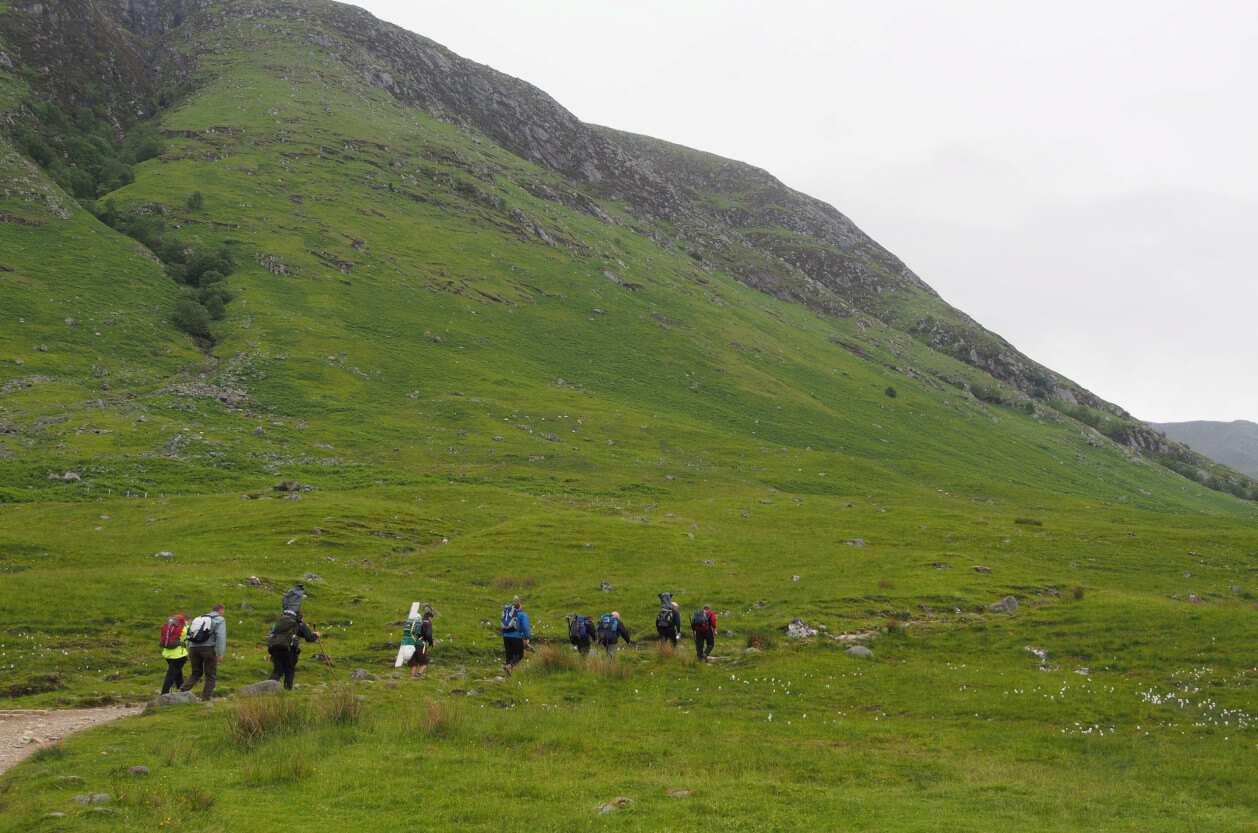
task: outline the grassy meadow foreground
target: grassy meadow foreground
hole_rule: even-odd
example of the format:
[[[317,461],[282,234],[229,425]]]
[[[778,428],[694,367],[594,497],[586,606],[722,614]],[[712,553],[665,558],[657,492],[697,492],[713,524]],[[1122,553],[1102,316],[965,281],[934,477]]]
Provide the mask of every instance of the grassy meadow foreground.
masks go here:
[[[538,495],[443,481],[346,493],[308,492],[301,501],[193,497],[4,507],[0,541],[7,553],[3,602],[5,679],[48,690],[8,698],[12,706],[81,705],[152,697],[164,668],[153,647],[155,626],[174,607],[196,613],[216,599],[228,604],[229,656],[221,668],[220,693],[229,695],[270,670],[262,644],[284,588],[304,571],[318,572],[305,607],[337,667],[319,665],[306,648],[294,694],[164,709],[62,741],[0,778],[0,829],[258,829],[283,822],[311,830],[394,830],[403,816],[447,828],[795,830],[825,821],[827,829],[1132,830],[1258,830],[1258,790],[1249,774],[1258,746],[1258,673],[1252,655],[1255,523],[1248,519],[1119,510],[1073,502],[1049,509],[940,494],[904,502],[729,489],[652,496],[651,503]],[[656,591],[673,589],[685,612],[706,601],[724,616],[713,662],[698,666],[686,641],[672,656],[649,639],[585,669],[566,643],[563,613],[619,610],[637,635],[652,636]],[[436,661],[425,680],[394,679],[391,664],[405,610],[413,599],[436,607]],[[538,632],[537,649],[511,677],[503,677],[493,620],[513,593],[522,593]],[[783,626],[796,615],[823,632],[806,641],[786,638]],[[69,803],[74,794],[113,794],[110,814]],[[873,660],[849,657],[840,633],[862,634]],[[1020,600],[1015,613],[987,613],[985,606],[1011,592]],[[355,667],[380,675],[379,681],[348,682]],[[602,815],[599,809],[621,796],[632,803]],[[148,778],[126,775],[134,764],[151,767]],[[170,561],[151,555],[178,540]],[[65,609],[94,611],[69,620]]]

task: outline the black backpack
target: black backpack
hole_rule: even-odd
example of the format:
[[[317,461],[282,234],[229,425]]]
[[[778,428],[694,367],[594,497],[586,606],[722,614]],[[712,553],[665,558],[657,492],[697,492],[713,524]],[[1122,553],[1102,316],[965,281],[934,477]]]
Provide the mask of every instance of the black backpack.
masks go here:
[[[673,627],[673,611],[671,607],[661,609],[657,615],[656,626],[661,629]]]
[[[297,646],[299,639],[299,627],[297,617],[288,610],[280,615],[272,629],[272,631],[267,643],[269,647],[290,649]]]
[[[569,634],[570,640],[574,645],[588,640],[588,634],[586,628],[586,620],[584,616],[578,615],[574,615],[569,622]]]
[[[709,619],[707,611],[701,608],[695,611],[692,617],[691,624],[692,628],[698,630],[706,630],[710,629],[711,623]]]

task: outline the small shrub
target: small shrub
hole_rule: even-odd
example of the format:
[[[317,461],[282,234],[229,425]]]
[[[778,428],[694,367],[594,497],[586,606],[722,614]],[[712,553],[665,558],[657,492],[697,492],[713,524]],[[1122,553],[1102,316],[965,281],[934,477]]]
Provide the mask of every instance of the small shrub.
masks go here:
[[[212,340],[212,332],[210,328],[210,318],[207,309],[191,297],[184,296],[177,301],[172,319],[176,326],[186,333],[196,338],[207,340]]]
[[[1085,595],[1085,589],[1081,586],[1076,586],[1071,588],[1071,596],[1075,601],[1079,601],[1083,599]]]
[[[893,386],[888,386],[884,391],[885,395],[890,398],[896,398],[898,394],[896,390]]]
[[[303,723],[304,714],[299,702],[290,696],[262,697],[240,701],[229,715],[229,728],[231,737],[239,748],[252,748],[268,738],[297,729]]]
[[[625,664],[620,662],[614,657],[610,658],[604,655],[591,655],[587,663],[588,670],[595,675],[609,679],[623,679],[629,677],[631,669]]]
[[[891,581],[885,577],[878,580],[878,587],[882,589],[891,589],[893,585]]]
[[[204,206],[204,195],[198,190],[189,195],[187,199],[187,208],[190,210],[201,210]]]
[[[505,590],[524,589],[529,589],[534,587],[536,582],[533,576],[529,575],[524,577],[510,576],[501,576],[495,582],[495,586],[499,589]]]
[[[746,647],[761,650],[768,650],[776,647],[777,643],[776,634],[767,630],[757,629],[749,632],[746,637]]]
[[[456,729],[460,722],[459,715],[451,705],[447,703],[428,699],[421,717],[421,727],[427,733],[434,736],[448,735]]]
[[[1037,519],[1025,518],[1015,518],[1014,524],[1019,525],[1029,525],[1039,527],[1043,527],[1043,522]]]
[[[361,702],[353,690],[345,688],[339,688],[331,691],[319,699],[316,704],[316,712],[321,723],[336,725],[357,725],[361,716]]]
[[[181,802],[185,809],[192,812],[202,812],[207,811],[213,807],[216,802],[216,796],[208,791],[199,788],[195,788],[184,793],[183,798]]]
[[[35,762],[50,761],[57,761],[63,759],[66,753],[63,747],[59,744],[54,744],[38,750],[30,756],[30,760]]]

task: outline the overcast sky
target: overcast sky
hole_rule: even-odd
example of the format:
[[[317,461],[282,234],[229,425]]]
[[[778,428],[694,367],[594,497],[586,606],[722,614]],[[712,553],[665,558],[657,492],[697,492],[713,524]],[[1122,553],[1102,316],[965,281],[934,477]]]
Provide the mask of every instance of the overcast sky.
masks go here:
[[[657,137],[764,167],[788,185],[831,203],[903,260],[944,297],[1032,357],[1148,421],[1258,419],[1258,161],[1258,3],[1248,0],[1070,0],[1033,4],[994,0],[765,0],[638,0],[616,3],[594,0],[360,0],[358,6],[545,90],[582,120]]]

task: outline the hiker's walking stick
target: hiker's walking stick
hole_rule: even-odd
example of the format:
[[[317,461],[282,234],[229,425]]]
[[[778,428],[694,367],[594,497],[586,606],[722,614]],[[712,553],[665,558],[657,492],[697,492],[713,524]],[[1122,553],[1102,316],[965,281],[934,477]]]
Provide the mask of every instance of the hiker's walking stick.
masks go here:
[[[325,662],[329,668],[334,670],[333,664],[321,640],[321,636],[318,635],[316,630],[316,641],[320,648],[320,650]]]

